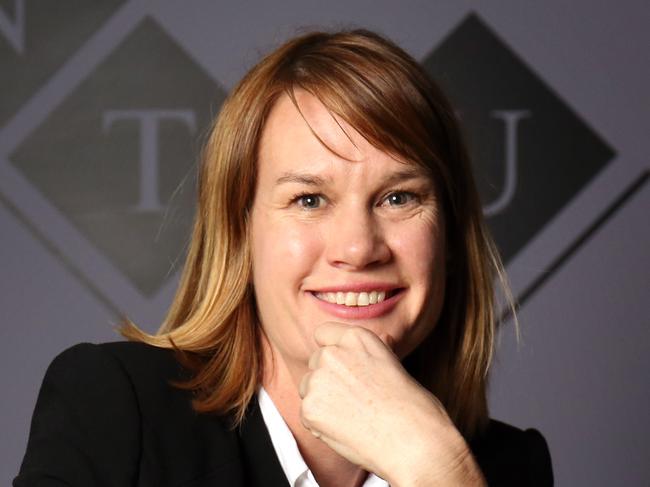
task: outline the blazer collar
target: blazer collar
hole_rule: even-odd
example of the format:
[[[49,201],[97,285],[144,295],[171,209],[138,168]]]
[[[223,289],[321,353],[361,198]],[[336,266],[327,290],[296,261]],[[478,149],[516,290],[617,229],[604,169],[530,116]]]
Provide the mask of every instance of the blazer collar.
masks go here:
[[[245,477],[247,481],[246,485],[253,487],[290,487],[289,483],[279,462],[262,416],[257,397],[256,395],[251,402],[244,421],[239,429],[239,433]]]

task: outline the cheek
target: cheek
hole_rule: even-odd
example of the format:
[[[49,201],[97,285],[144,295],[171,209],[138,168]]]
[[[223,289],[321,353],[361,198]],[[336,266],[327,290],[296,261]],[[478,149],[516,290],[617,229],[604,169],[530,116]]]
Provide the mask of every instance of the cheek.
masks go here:
[[[320,240],[315,229],[307,229],[300,225],[281,220],[267,219],[253,223],[252,235],[253,281],[260,320],[273,347],[284,356],[302,360],[310,355],[311,332],[302,320],[304,313],[300,313],[301,285],[305,277],[313,271],[320,255]]]
[[[427,222],[420,223],[392,232],[391,246],[399,262],[402,273],[406,276],[415,284],[430,287],[440,276],[444,280],[445,245],[443,232],[433,223]]]
[[[283,221],[275,222],[270,222],[259,225],[253,235],[253,266],[255,275],[273,281],[274,286],[282,287],[286,289],[287,285],[293,286],[297,284],[299,280],[311,271],[319,257],[322,245],[316,231],[303,225]]]
[[[444,229],[433,222],[421,222],[421,225],[413,225],[393,233],[392,247],[397,260],[400,274],[407,278],[413,292],[408,305],[409,320],[402,332],[402,340],[396,346],[395,352],[401,359],[407,355],[420,344],[435,326],[444,301],[446,276],[445,261],[445,240]]]

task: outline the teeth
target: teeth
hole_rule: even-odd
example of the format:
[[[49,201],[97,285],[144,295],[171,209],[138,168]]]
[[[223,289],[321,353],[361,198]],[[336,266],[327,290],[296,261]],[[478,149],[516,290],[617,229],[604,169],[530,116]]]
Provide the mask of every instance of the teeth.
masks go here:
[[[354,306],[366,306],[382,302],[386,297],[385,291],[373,291],[360,293],[348,292],[338,292],[316,293],[316,297],[330,303],[353,307]]]

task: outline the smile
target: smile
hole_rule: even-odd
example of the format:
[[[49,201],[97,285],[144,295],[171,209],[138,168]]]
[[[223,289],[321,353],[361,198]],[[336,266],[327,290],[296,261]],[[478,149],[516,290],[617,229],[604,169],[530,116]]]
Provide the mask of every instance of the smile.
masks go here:
[[[343,305],[351,307],[372,305],[383,302],[388,297],[394,294],[397,291],[389,291],[387,295],[387,291],[373,291],[367,292],[344,292],[340,291],[336,292],[318,292],[313,294],[318,298],[323,301],[334,304]]]
[[[307,293],[323,311],[332,316],[343,319],[360,320],[379,318],[390,313],[405,295],[407,289],[386,285],[379,289],[366,285],[360,286],[354,291],[347,290],[327,289],[315,290]]]

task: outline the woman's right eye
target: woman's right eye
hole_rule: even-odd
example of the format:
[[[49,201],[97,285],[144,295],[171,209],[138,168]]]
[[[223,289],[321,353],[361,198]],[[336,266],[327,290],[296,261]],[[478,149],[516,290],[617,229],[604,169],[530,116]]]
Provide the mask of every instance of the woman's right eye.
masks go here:
[[[302,209],[309,210],[317,209],[321,207],[325,199],[321,195],[315,194],[303,194],[295,197],[294,200]]]

